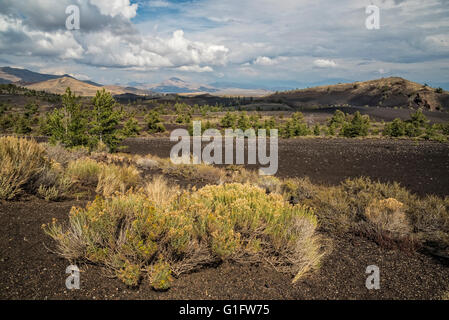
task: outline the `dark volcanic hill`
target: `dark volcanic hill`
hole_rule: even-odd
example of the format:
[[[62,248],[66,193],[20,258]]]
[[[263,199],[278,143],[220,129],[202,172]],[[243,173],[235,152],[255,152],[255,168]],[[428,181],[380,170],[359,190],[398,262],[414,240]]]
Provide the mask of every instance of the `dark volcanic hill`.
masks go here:
[[[289,91],[276,93],[265,98],[266,101],[286,104],[294,108],[305,108],[319,106],[319,107],[339,105],[382,107],[422,108],[433,111],[438,110],[449,110],[449,93],[446,91],[442,91],[397,77],[391,77],[370,81],[341,84]]]

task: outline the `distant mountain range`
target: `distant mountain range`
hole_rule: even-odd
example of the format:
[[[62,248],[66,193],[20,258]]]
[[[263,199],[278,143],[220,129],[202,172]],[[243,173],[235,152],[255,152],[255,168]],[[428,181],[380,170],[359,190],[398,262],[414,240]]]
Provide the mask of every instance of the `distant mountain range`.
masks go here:
[[[127,86],[113,85],[104,86],[91,81],[80,81],[69,75],[55,75],[43,74],[19,68],[3,67],[0,71],[0,83],[13,83],[31,89],[53,93],[63,94],[68,86],[78,95],[85,96],[94,96],[98,90],[104,89],[121,98],[150,95],[156,95],[172,93],[182,95],[191,96],[212,95],[217,97],[226,96],[246,96],[259,97],[260,101],[285,104],[295,109],[306,107],[322,107],[340,105],[381,107],[424,108],[428,110],[449,110],[449,92],[414,82],[398,77],[392,77],[360,82],[325,85],[302,89],[278,92],[274,93],[268,90],[249,85],[241,87],[235,83],[218,82],[208,85],[193,83],[174,77],[159,83],[153,84],[131,83]],[[340,79],[333,79],[334,84]]]
[[[209,93],[213,93],[219,90],[211,86],[194,83],[189,83],[181,79],[174,77],[157,84],[145,84],[138,87],[148,89],[154,92],[165,93],[191,93],[198,92]]]
[[[222,96],[226,95],[253,96],[262,96],[271,93],[270,91],[253,86],[252,87],[246,86],[240,86],[234,83],[216,83],[208,85],[188,82],[176,77],[173,77],[158,84],[145,84],[131,83],[128,85],[136,85],[136,87],[143,89],[151,90],[152,92],[163,93],[190,94],[202,94],[207,93]]]
[[[207,93],[217,95],[262,96],[272,92],[254,87],[240,87],[236,84],[217,84],[217,86],[188,82],[179,78],[174,77],[156,84],[149,84],[134,82],[129,83],[125,86],[115,85],[103,85],[87,80],[79,80],[67,74],[63,75],[52,75],[39,73],[24,69],[7,67],[2,67],[0,70],[0,84],[6,84],[11,83],[26,87],[31,89],[45,91],[58,94],[63,93],[68,85],[79,95],[88,96],[94,95],[99,88],[103,88],[115,95],[126,94],[144,95],[161,94],[202,94]]]

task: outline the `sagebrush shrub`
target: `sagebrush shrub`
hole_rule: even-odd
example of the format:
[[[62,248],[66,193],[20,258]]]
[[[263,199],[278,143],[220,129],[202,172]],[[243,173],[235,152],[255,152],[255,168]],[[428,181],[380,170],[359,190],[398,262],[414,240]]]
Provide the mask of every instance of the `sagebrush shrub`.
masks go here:
[[[172,275],[178,275],[209,263],[227,260],[242,262],[261,262],[268,261],[280,270],[296,274],[295,280],[318,265],[321,255],[320,246],[315,234],[317,220],[312,210],[299,205],[292,206],[278,194],[267,195],[264,190],[247,184],[228,184],[217,186],[207,186],[197,191],[187,191],[169,201],[154,197],[155,193],[141,191],[115,195],[106,199],[98,198],[84,209],[73,208],[70,214],[70,222],[67,230],[55,221],[44,230],[57,241],[59,252],[68,259],[81,259],[104,265],[115,271],[116,275],[129,285],[136,285],[145,271],[151,285],[156,289],[168,289]]]

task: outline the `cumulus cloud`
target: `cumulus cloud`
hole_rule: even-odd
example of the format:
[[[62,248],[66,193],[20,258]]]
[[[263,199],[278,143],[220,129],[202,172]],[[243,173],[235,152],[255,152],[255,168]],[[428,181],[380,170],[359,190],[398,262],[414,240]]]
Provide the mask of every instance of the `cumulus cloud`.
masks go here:
[[[229,49],[221,45],[197,41],[192,41],[186,38],[182,30],[177,30],[168,38],[141,34],[132,25],[128,19],[136,16],[137,4],[131,4],[129,0],[82,0],[78,1],[81,13],[81,28],[75,32],[65,30],[65,5],[71,4],[69,0],[63,0],[56,2],[43,0],[32,2],[26,0],[18,2],[9,0],[2,0],[6,6],[5,14],[0,14],[0,48],[2,52],[14,55],[23,55],[61,59],[71,59],[87,65],[106,67],[151,69],[156,68],[181,68],[197,72],[210,72],[214,69],[207,65],[225,65]],[[52,2],[55,6],[54,10],[49,10]],[[97,15],[94,20],[93,14]]]
[[[435,79],[449,83],[449,29],[447,0],[383,0],[376,3],[380,8],[381,26],[380,30],[367,30],[365,24],[367,3],[356,0],[329,1],[325,0],[287,0],[281,1],[265,0],[253,1],[231,0],[224,1],[202,0],[179,2],[164,0],[0,0],[0,60],[19,65],[22,61],[58,64],[73,64],[91,71],[92,79],[97,73],[108,79],[107,71],[114,78],[125,76],[133,77],[141,72],[143,77],[168,77],[170,73],[191,72],[193,78],[214,81],[219,73],[226,82],[244,81],[252,83],[261,77],[266,82],[278,84],[285,80],[303,82],[321,82],[326,79],[361,80],[378,77],[382,68],[388,74],[407,77],[411,80],[425,82]],[[65,28],[65,7],[70,4],[77,4],[81,11],[81,30],[69,33]]]
[[[332,60],[322,59],[317,59],[313,62],[316,67],[323,68],[334,68],[338,65],[337,64],[336,62]]]
[[[138,4],[130,4],[130,0],[90,0],[91,3],[97,6],[102,14],[107,15],[114,17],[118,15],[122,15],[126,18],[130,19],[136,16],[138,7]]]

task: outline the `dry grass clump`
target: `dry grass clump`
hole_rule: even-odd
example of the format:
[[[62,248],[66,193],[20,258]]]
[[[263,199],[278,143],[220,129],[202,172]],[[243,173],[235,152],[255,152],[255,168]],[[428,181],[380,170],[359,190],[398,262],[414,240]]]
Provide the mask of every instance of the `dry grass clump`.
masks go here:
[[[135,160],[139,156],[128,155],[130,154],[119,153],[111,154],[103,152],[93,152],[90,158],[102,163],[108,164],[123,165],[130,165],[134,164]]]
[[[97,186],[99,178],[98,177],[103,167],[104,166],[95,160],[86,157],[69,162],[66,171],[68,176],[72,178],[74,182],[79,183],[86,186]]]
[[[385,246],[389,246],[391,242],[396,242],[403,246],[407,244],[407,247],[413,246],[412,229],[406,215],[405,211],[404,204],[393,198],[387,198],[389,199],[377,200],[373,200],[365,210],[365,223],[361,225],[362,230],[367,236],[371,236],[376,242]]]
[[[445,291],[447,292],[444,292],[441,298],[441,300],[448,301],[449,301],[449,291]]]
[[[390,198],[382,200],[374,200],[365,210],[365,216],[369,222],[375,229],[382,230],[392,233],[397,234],[401,236],[409,234],[411,232],[411,228],[407,219],[405,212],[404,204],[400,202],[393,198]]]
[[[159,168],[159,162],[153,159],[146,157],[138,157],[135,161],[137,167],[148,170],[155,169]]]
[[[204,163],[197,164],[193,164],[193,158],[186,159],[185,163],[181,163],[177,164],[173,163],[170,158],[164,159],[152,156],[151,158],[158,163],[159,168],[161,169],[163,174],[168,175],[181,177],[184,179],[194,179],[203,181],[214,184],[218,184],[223,176],[223,170],[212,165]]]
[[[96,192],[101,194],[104,196],[108,196],[115,192],[126,192],[129,188],[137,187],[140,182],[140,175],[137,169],[133,166],[124,165],[120,166],[118,165],[101,163],[89,158],[84,158],[69,162],[66,172],[71,177],[73,181],[84,186],[96,186]]]
[[[60,200],[67,197],[71,190],[73,185],[72,179],[66,174],[60,164],[56,162],[52,162],[52,165],[50,169],[43,172],[37,180],[34,187],[38,196],[48,201],[55,201]]]
[[[179,195],[175,192],[168,192],[168,185],[163,183],[157,186],[161,178],[157,178],[144,190],[122,194],[116,194],[107,199],[98,198],[83,209],[74,207],[71,211],[68,229],[63,227],[55,221],[44,228],[46,232],[57,241],[58,251],[66,258],[72,260],[83,260],[104,265],[128,285],[137,286],[144,277],[155,289],[162,290],[168,289],[173,277],[211,263],[226,260],[257,263],[268,262],[278,270],[296,274],[295,281],[308,271],[316,268],[322,255],[316,234],[317,220],[311,209],[284,201],[281,195],[273,194],[269,195],[262,189],[246,184],[228,184],[217,186],[207,186],[199,190],[185,191]],[[167,196],[162,193],[172,194]]]
[[[245,166],[237,165],[229,165],[225,167],[223,172],[221,176],[221,183],[229,183],[233,182],[238,183],[247,183],[256,184],[261,179],[257,172],[253,170],[248,170],[243,167]]]
[[[445,252],[445,256],[449,258],[449,197],[445,197],[444,199],[431,195],[424,198],[419,198],[415,197],[408,205],[407,215],[409,217],[414,229],[421,241],[425,244]]]
[[[152,199],[155,204],[160,206],[165,207],[170,203],[176,199],[181,193],[181,191],[178,185],[169,185],[166,179],[161,176],[154,176],[152,180],[145,185],[144,190],[145,194],[151,199]]]
[[[68,176],[66,176],[62,167],[59,163],[49,158],[47,152],[44,147],[33,140],[13,137],[4,137],[0,139],[0,199],[7,200],[11,200],[26,192],[27,193],[36,195],[47,200],[58,200],[65,197],[69,191],[72,184]]]
[[[34,141],[15,137],[0,137],[0,199],[7,200],[12,200],[25,191],[35,193],[34,186],[37,180],[44,174],[52,168],[52,163],[48,158],[43,147]]]
[[[96,190],[97,193],[100,193],[104,196],[109,196],[115,192],[120,192],[124,193],[131,188],[134,188],[138,186],[140,182],[140,175],[138,170],[133,166],[129,166],[105,165],[102,166],[98,176],[98,184]]]
[[[72,161],[88,156],[90,152],[88,148],[84,147],[78,147],[69,149],[59,144],[54,145],[47,143],[40,144],[44,147],[49,158],[60,164],[65,168],[71,160]]]

